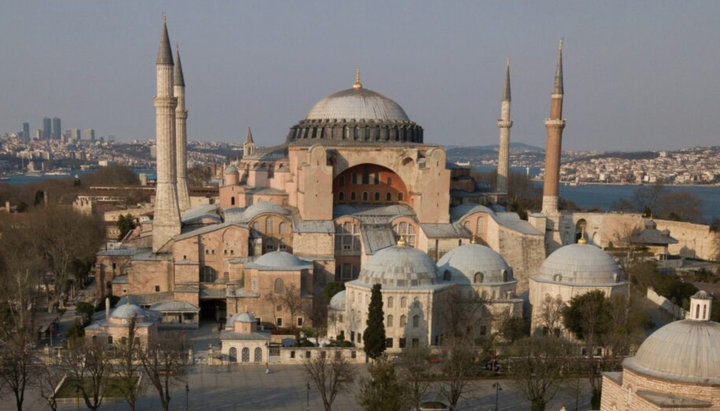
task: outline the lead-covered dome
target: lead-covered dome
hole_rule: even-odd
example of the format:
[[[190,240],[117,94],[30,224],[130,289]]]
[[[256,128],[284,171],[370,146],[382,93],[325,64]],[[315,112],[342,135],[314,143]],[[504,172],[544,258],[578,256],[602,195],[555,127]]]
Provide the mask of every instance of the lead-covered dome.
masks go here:
[[[379,284],[383,286],[404,287],[411,287],[436,284],[437,278],[437,271],[435,263],[428,255],[412,247],[400,246],[393,246],[381,250],[367,260],[359,273],[358,281],[370,285]]]
[[[720,324],[710,321],[699,321],[687,319],[673,322],[661,328],[652,334],[642,343],[635,356],[625,359],[622,366],[635,372],[653,377],[682,382],[704,384],[720,385],[720,328]]]
[[[302,260],[291,254],[284,251],[274,251],[262,255],[257,259],[251,263],[246,264],[246,267],[256,269],[263,271],[294,271],[312,268],[312,263],[308,261]]]
[[[513,281],[512,270],[504,259],[496,252],[488,247],[477,244],[468,244],[453,249],[445,254],[438,262],[438,270],[444,281],[448,280],[457,284],[491,284],[504,283]]]
[[[356,81],[352,88],[337,92],[323,98],[312,107],[303,120],[291,128],[287,138],[288,143],[331,144],[352,144],[385,142],[392,143],[423,143],[423,129],[409,118],[401,106],[391,99],[377,92],[364,88],[360,82],[359,72],[356,76]]]
[[[540,267],[537,278],[554,282],[567,283],[573,285],[591,285],[612,284],[624,281],[619,267],[612,257],[596,246],[588,244],[570,244],[562,247],[550,254]]]
[[[140,307],[134,304],[126,303],[128,304],[123,304],[113,310],[110,317],[114,319],[119,319],[128,320],[134,318],[137,320],[142,320],[146,319],[148,315],[146,311]]]
[[[342,290],[334,295],[330,300],[329,305],[329,309],[337,311],[344,311],[345,307],[346,295],[346,291]]]

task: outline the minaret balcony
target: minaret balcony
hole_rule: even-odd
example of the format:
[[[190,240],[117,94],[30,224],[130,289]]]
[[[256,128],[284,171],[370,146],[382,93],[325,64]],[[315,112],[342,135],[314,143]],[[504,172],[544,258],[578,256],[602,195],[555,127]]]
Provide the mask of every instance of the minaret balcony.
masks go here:
[[[497,122],[499,128],[508,128],[512,127],[513,123],[513,121],[512,120],[508,120],[498,119]]]
[[[549,119],[545,119],[545,125],[548,127],[564,127],[566,123],[566,119],[551,119],[547,118]]]

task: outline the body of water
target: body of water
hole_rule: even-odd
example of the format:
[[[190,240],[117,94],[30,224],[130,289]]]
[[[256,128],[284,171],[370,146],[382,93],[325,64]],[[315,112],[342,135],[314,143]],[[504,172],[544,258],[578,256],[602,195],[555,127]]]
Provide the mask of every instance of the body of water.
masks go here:
[[[91,173],[98,169],[82,170],[77,170],[73,169],[68,175],[48,175],[42,174],[34,175],[18,174],[9,176],[8,180],[2,182],[12,185],[21,185],[40,182],[46,180],[56,180],[74,178],[75,174],[82,178],[83,175]],[[134,169],[136,174],[143,173],[154,175],[156,170],[152,169]]]

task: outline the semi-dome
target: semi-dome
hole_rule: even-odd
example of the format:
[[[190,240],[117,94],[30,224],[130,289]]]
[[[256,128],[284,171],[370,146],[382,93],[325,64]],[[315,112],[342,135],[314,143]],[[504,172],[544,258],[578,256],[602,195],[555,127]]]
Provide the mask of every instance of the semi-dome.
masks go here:
[[[110,317],[116,319],[130,319],[134,318],[138,319],[143,319],[147,317],[147,312],[137,305],[127,303],[129,304],[123,304],[113,310]]]
[[[329,309],[337,311],[342,311],[345,309],[346,291],[342,290],[334,295],[331,299],[329,303]]]
[[[627,358],[623,363],[623,367],[632,371],[649,376],[674,381],[702,384],[720,385],[720,324],[710,321],[699,321],[687,319],[673,322],[661,328],[648,337],[641,345],[634,357]]]
[[[300,259],[290,253],[283,251],[274,251],[262,255],[253,262],[246,265],[249,268],[253,268],[263,270],[279,271],[280,270],[289,270],[293,271],[310,268],[312,265],[311,263]]]
[[[512,276],[512,270],[504,259],[496,252],[488,247],[477,244],[468,244],[455,248],[445,254],[438,262],[438,270],[444,281],[450,281],[457,284],[504,283],[514,280]]]
[[[621,270],[612,257],[596,246],[588,244],[569,244],[558,249],[548,256],[539,269],[538,278],[548,281],[567,283],[573,285],[590,285],[611,284],[623,281]]]
[[[268,213],[272,213],[282,215],[289,215],[290,211],[283,207],[274,203],[261,201],[250,206],[244,211],[240,220],[243,222],[248,222],[257,216],[263,214]]]
[[[377,92],[363,88],[357,72],[355,84],[351,88],[334,93],[323,98],[312,107],[303,120],[291,128],[287,138],[288,142],[315,144],[353,144],[386,142],[391,143],[423,143],[423,129],[409,118],[401,106],[391,99]]]
[[[429,256],[421,251],[411,247],[401,246],[393,246],[381,250],[367,260],[359,274],[358,281],[369,285],[378,284],[385,286],[410,287],[435,284],[437,277],[437,269],[435,264]]]

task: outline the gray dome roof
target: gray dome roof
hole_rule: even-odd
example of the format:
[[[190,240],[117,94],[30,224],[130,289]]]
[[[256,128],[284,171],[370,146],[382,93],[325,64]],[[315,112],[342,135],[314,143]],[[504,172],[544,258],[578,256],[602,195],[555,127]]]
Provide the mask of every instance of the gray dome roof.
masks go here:
[[[333,310],[339,311],[343,311],[345,308],[346,292],[347,291],[343,290],[334,295],[331,299],[329,303],[329,308]]]
[[[588,244],[571,244],[562,247],[553,252],[542,264],[537,277],[544,280],[578,285],[609,284],[623,281],[621,270],[612,257],[596,246]]]
[[[350,88],[330,95],[317,102],[310,110],[304,119],[309,120],[352,119],[378,120],[389,121],[387,120],[404,121],[410,120],[402,108],[402,107],[392,100],[378,93],[368,89],[362,88]]]
[[[248,222],[257,216],[266,213],[273,213],[283,215],[289,215],[290,213],[288,210],[281,206],[274,203],[261,201],[250,206],[243,212],[242,221]]]
[[[359,274],[358,281],[370,285],[379,283],[384,286],[406,287],[435,284],[437,277],[437,268],[432,259],[426,254],[412,247],[392,246],[381,250],[367,260]]]
[[[254,268],[262,270],[298,270],[308,268],[312,266],[311,263],[300,259],[289,253],[282,251],[272,251],[261,256],[252,263],[247,264],[247,268]]]
[[[111,318],[120,319],[129,319],[134,318],[139,319],[143,319],[147,317],[147,313],[140,307],[134,304],[123,304],[113,310],[110,316]]]
[[[255,323],[258,320],[251,313],[245,312],[243,313],[239,313],[232,317],[233,322]]]
[[[720,328],[720,324],[710,321],[682,320],[673,322],[661,328],[648,337],[641,345],[635,356],[625,359],[622,366],[635,372],[654,377],[670,380],[691,383],[720,385]]]
[[[447,270],[451,275],[451,282],[459,284],[471,284],[475,282],[475,273],[482,273],[482,283],[506,283],[513,280],[512,275],[512,270],[503,258],[496,252],[488,247],[477,244],[468,244],[453,249],[444,255],[438,262],[438,271],[442,276]]]

